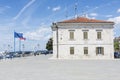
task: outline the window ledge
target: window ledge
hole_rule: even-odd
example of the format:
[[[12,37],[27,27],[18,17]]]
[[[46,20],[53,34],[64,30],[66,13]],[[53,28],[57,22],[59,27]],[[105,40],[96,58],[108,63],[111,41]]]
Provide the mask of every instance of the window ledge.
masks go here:
[[[102,41],[104,39],[95,39],[98,41]]]
[[[90,56],[88,54],[84,54],[84,56]]]
[[[88,41],[90,39],[84,39],[82,40]]]
[[[104,54],[97,54],[97,56],[104,56]]]
[[[69,41],[75,41],[75,39],[69,39]]]

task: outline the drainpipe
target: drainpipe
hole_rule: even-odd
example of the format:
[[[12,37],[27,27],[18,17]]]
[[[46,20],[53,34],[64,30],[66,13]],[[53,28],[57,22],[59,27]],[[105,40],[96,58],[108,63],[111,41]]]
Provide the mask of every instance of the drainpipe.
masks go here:
[[[56,23],[53,23],[54,28],[55,26],[56,32],[56,41],[57,49],[57,53],[56,58],[59,58],[59,51],[58,38],[58,27]]]

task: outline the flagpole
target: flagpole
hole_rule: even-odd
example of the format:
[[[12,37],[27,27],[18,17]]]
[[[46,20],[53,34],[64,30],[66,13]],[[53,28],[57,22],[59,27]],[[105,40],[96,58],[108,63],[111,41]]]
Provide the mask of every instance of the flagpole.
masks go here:
[[[21,40],[19,38],[19,51],[21,51]]]
[[[21,41],[22,39],[25,40],[24,36],[23,38],[23,33],[18,33],[14,31],[14,53],[15,51],[16,42],[15,44],[15,38],[19,38],[19,51],[21,51]]]
[[[14,31],[14,53],[15,51],[15,29]]]

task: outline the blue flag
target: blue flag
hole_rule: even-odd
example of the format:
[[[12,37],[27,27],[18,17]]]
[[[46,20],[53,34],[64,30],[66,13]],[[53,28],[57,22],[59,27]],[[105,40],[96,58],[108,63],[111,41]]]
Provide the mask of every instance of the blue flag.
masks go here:
[[[20,33],[14,32],[14,38],[23,38],[23,33]]]

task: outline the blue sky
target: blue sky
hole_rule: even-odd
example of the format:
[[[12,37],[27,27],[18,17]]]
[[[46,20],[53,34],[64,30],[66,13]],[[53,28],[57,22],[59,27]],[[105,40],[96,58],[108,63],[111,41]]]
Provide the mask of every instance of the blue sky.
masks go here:
[[[25,50],[33,50],[38,49],[37,45],[39,44],[40,45],[40,49],[45,49],[45,45],[48,40],[52,35],[52,32],[50,27],[53,21],[54,22],[55,22],[67,19],[74,18],[75,14],[75,9],[74,11],[75,5],[76,3],[77,7],[77,15],[82,17],[83,13],[87,14],[89,18],[104,20],[108,20],[113,21],[117,24],[115,24],[114,32],[115,32],[114,36],[120,36],[120,31],[119,33],[120,27],[119,28],[120,24],[120,0],[0,0],[0,42],[0,51],[9,50],[13,51],[13,45],[14,41],[13,34],[14,30],[17,32],[22,32],[26,38],[26,41],[22,41],[22,45],[23,43],[25,46]],[[16,39],[16,50],[19,50],[19,41],[20,40]],[[10,48],[7,46],[10,45]]]

